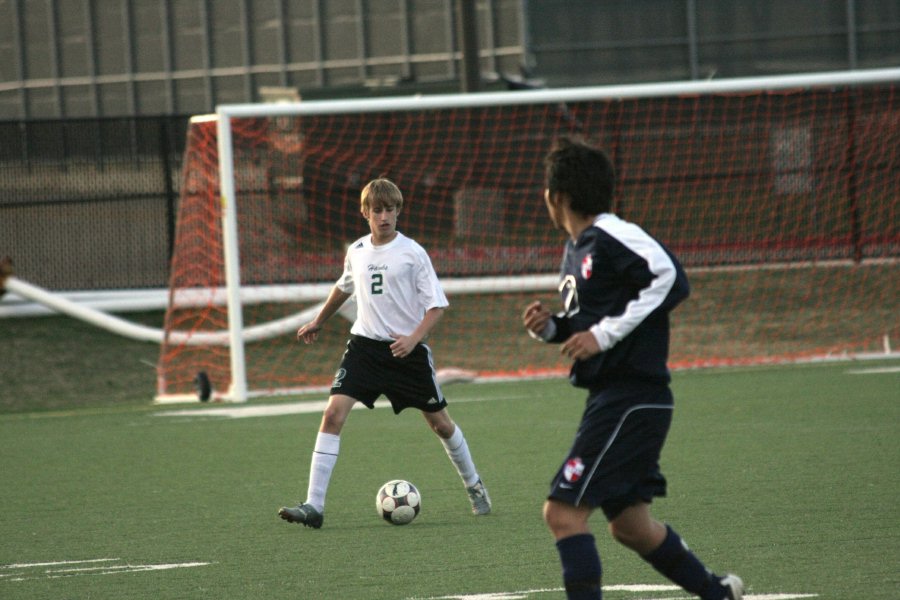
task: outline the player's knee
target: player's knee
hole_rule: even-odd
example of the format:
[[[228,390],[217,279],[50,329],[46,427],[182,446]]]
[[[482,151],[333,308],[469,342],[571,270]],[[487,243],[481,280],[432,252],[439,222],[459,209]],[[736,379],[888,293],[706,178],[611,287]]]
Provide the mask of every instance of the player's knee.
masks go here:
[[[608,528],[611,535],[616,541],[628,547],[633,545],[635,538],[634,533],[627,528],[613,521],[608,524]]]
[[[431,429],[434,433],[443,439],[450,439],[453,435],[456,429],[456,425],[443,410],[441,412],[430,414],[424,413],[425,418]]]
[[[553,500],[549,500],[544,504],[543,511],[543,518],[548,527],[557,539],[568,536],[586,532],[587,530],[587,519],[589,512],[579,510],[569,505]]]
[[[613,520],[608,525],[609,531],[612,537],[618,542],[628,548],[643,554],[651,550],[658,545],[656,533],[647,527],[641,526],[635,526],[635,524]]]
[[[324,413],[320,427],[320,431],[322,432],[336,435],[340,433],[343,425],[343,421],[332,414]]]
[[[551,530],[553,530],[558,518],[550,502],[545,502],[543,509],[543,514],[542,514],[544,521]]]
[[[349,412],[340,402],[329,402],[323,413],[320,431],[337,435],[339,434],[347,418]]]
[[[450,439],[455,431],[455,426],[452,422],[448,423],[436,422],[429,422],[430,426],[432,430],[437,435],[443,439]]]

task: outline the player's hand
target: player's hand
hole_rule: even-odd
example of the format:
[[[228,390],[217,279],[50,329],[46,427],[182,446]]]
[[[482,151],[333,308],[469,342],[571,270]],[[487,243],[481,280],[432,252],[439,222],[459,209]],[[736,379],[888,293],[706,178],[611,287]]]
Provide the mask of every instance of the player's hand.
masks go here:
[[[560,351],[562,355],[574,360],[583,360],[600,353],[601,349],[594,335],[589,331],[583,331],[574,334],[563,343]]]
[[[394,357],[399,358],[403,358],[409,355],[414,349],[418,342],[418,341],[411,337],[399,335],[392,335],[396,340],[390,345],[390,349]]]
[[[527,306],[524,311],[522,317],[525,328],[536,335],[540,335],[544,330],[552,315],[550,311],[542,305],[541,301],[534,301]]]
[[[318,337],[318,333],[321,331],[322,327],[314,322],[310,322],[302,326],[297,332],[297,337],[298,341],[302,341],[307,344],[310,344],[316,341]]]

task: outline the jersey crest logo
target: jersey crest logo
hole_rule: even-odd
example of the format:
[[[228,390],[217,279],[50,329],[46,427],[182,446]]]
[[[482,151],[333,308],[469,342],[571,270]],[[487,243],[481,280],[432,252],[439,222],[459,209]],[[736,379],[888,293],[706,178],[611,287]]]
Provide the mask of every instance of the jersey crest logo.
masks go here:
[[[563,470],[563,474],[566,481],[570,483],[575,483],[580,479],[584,471],[584,464],[579,456],[570,459],[566,462]]]
[[[581,272],[582,278],[586,280],[590,278],[592,274],[592,269],[593,265],[592,262],[592,256],[589,254],[583,258],[581,266]]]

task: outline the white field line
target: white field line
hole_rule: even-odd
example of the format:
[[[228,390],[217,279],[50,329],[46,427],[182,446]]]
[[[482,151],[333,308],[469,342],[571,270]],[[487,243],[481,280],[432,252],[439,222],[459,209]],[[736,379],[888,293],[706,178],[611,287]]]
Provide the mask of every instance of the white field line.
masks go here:
[[[563,592],[565,588],[548,588],[517,591],[451,595],[423,598],[410,598],[406,600],[524,600],[538,594]],[[603,592],[619,591],[640,594],[649,593],[682,591],[680,587],[671,585],[633,584],[617,585],[603,586]],[[744,594],[745,600],[791,600],[817,597],[819,594],[787,593],[776,593],[774,594]],[[636,597],[632,600],[689,600],[693,597],[668,595],[654,598],[643,596]]]
[[[189,409],[154,412],[152,416],[173,417],[213,417],[236,418],[278,416],[296,414],[321,413],[327,405],[327,400],[321,400],[269,405],[249,406],[232,406]],[[365,407],[361,404],[355,404],[354,409]],[[384,403],[378,400],[375,407],[379,407]]]
[[[77,560],[67,561],[39,562],[35,563],[16,563],[5,565],[0,565],[0,569],[12,569],[29,568],[49,566],[55,566],[104,562],[109,562],[122,560],[118,558],[100,558],[98,559]]]
[[[321,413],[327,405],[327,400],[307,401],[279,404],[252,406],[254,405],[210,407],[205,408],[170,410],[150,413],[154,416],[175,417],[208,417],[241,418],[276,416],[299,414]],[[451,405],[459,403],[483,401],[487,399],[479,396],[469,398],[455,398],[450,401]],[[375,408],[383,408],[390,407],[390,403],[385,399],[381,399],[375,402]],[[525,398],[525,396],[507,396],[503,397],[492,397],[491,400],[511,400]],[[355,403],[353,410],[366,408],[360,403]]]
[[[819,594],[761,594],[757,595],[753,594],[744,594],[744,600],[788,600],[817,597]]]
[[[106,563],[122,560],[117,558],[103,558],[98,559],[33,563],[18,563],[6,565],[0,565],[0,569],[6,569],[14,571],[10,574],[0,573],[0,578],[6,578],[6,581],[21,581],[51,579],[84,575],[105,575],[151,571],[155,571],[206,566],[213,563],[205,562],[197,562],[150,564],[132,564],[89,566],[73,566],[97,563]]]
[[[78,565],[118,561],[122,559],[114,558],[101,558],[97,559],[27,563],[16,563],[5,565],[0,565],[0,569],[20,571],[19,573],[4,574],[0,573],[0,577],[8,577],[7,581],[19,581],[56,578],[95,574],[104,575],[208,566],[213,563],[201,562],[109,565],[89,567],[74,567]],[[524,600],[534,594],[562,592],[564,588],[548,588],[506,592],[452,595],[407,600]],[[618,591],[638,593],[680,591],[679,587],[670,585],[630,584],[605,586],[604,591]],[[793,593],[776,593],[772,594],[748,594],[743,597],[747,600],[795,600],[818,597],[818,594]],[[690,600],[686,597],[668,595],[657,598],[634,598],[634,600]],[[44,569],[42,573],[29,576],[21,571],[37,570],[45,567],[66,567]]]
[[[888,367],[876,367],[859,369],[849,370],[845,372],[848,374],[860,375],[894,373],[900,373],[900,366],[892,366]]]
[[[179,568],[187,568],[201,566],[205,566],[211,563],[201,562],[191,562],[189,563],[177,563],[159,564],[143,565],[139,564],[135,565],[130,564],[94,567],[87,567],[60,569],[53,569],[45,571],[47,573],[59,573],[63,574],[89,572],[98,572],[101,574],[110,574],[121,571],[136,571],[159,570],[165,570]]]

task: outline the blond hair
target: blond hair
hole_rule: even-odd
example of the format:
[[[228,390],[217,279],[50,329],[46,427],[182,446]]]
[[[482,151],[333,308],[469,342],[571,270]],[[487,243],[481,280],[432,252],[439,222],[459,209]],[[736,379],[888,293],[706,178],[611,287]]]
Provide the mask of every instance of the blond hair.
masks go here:
[[[403,205],[403,197],[399,187],[387,178],[380,177],[369,182],[363,189],[360,196],[360,209],[362,213],[366,213],[370,209],[380,206],[392,206],[400,209]]]

